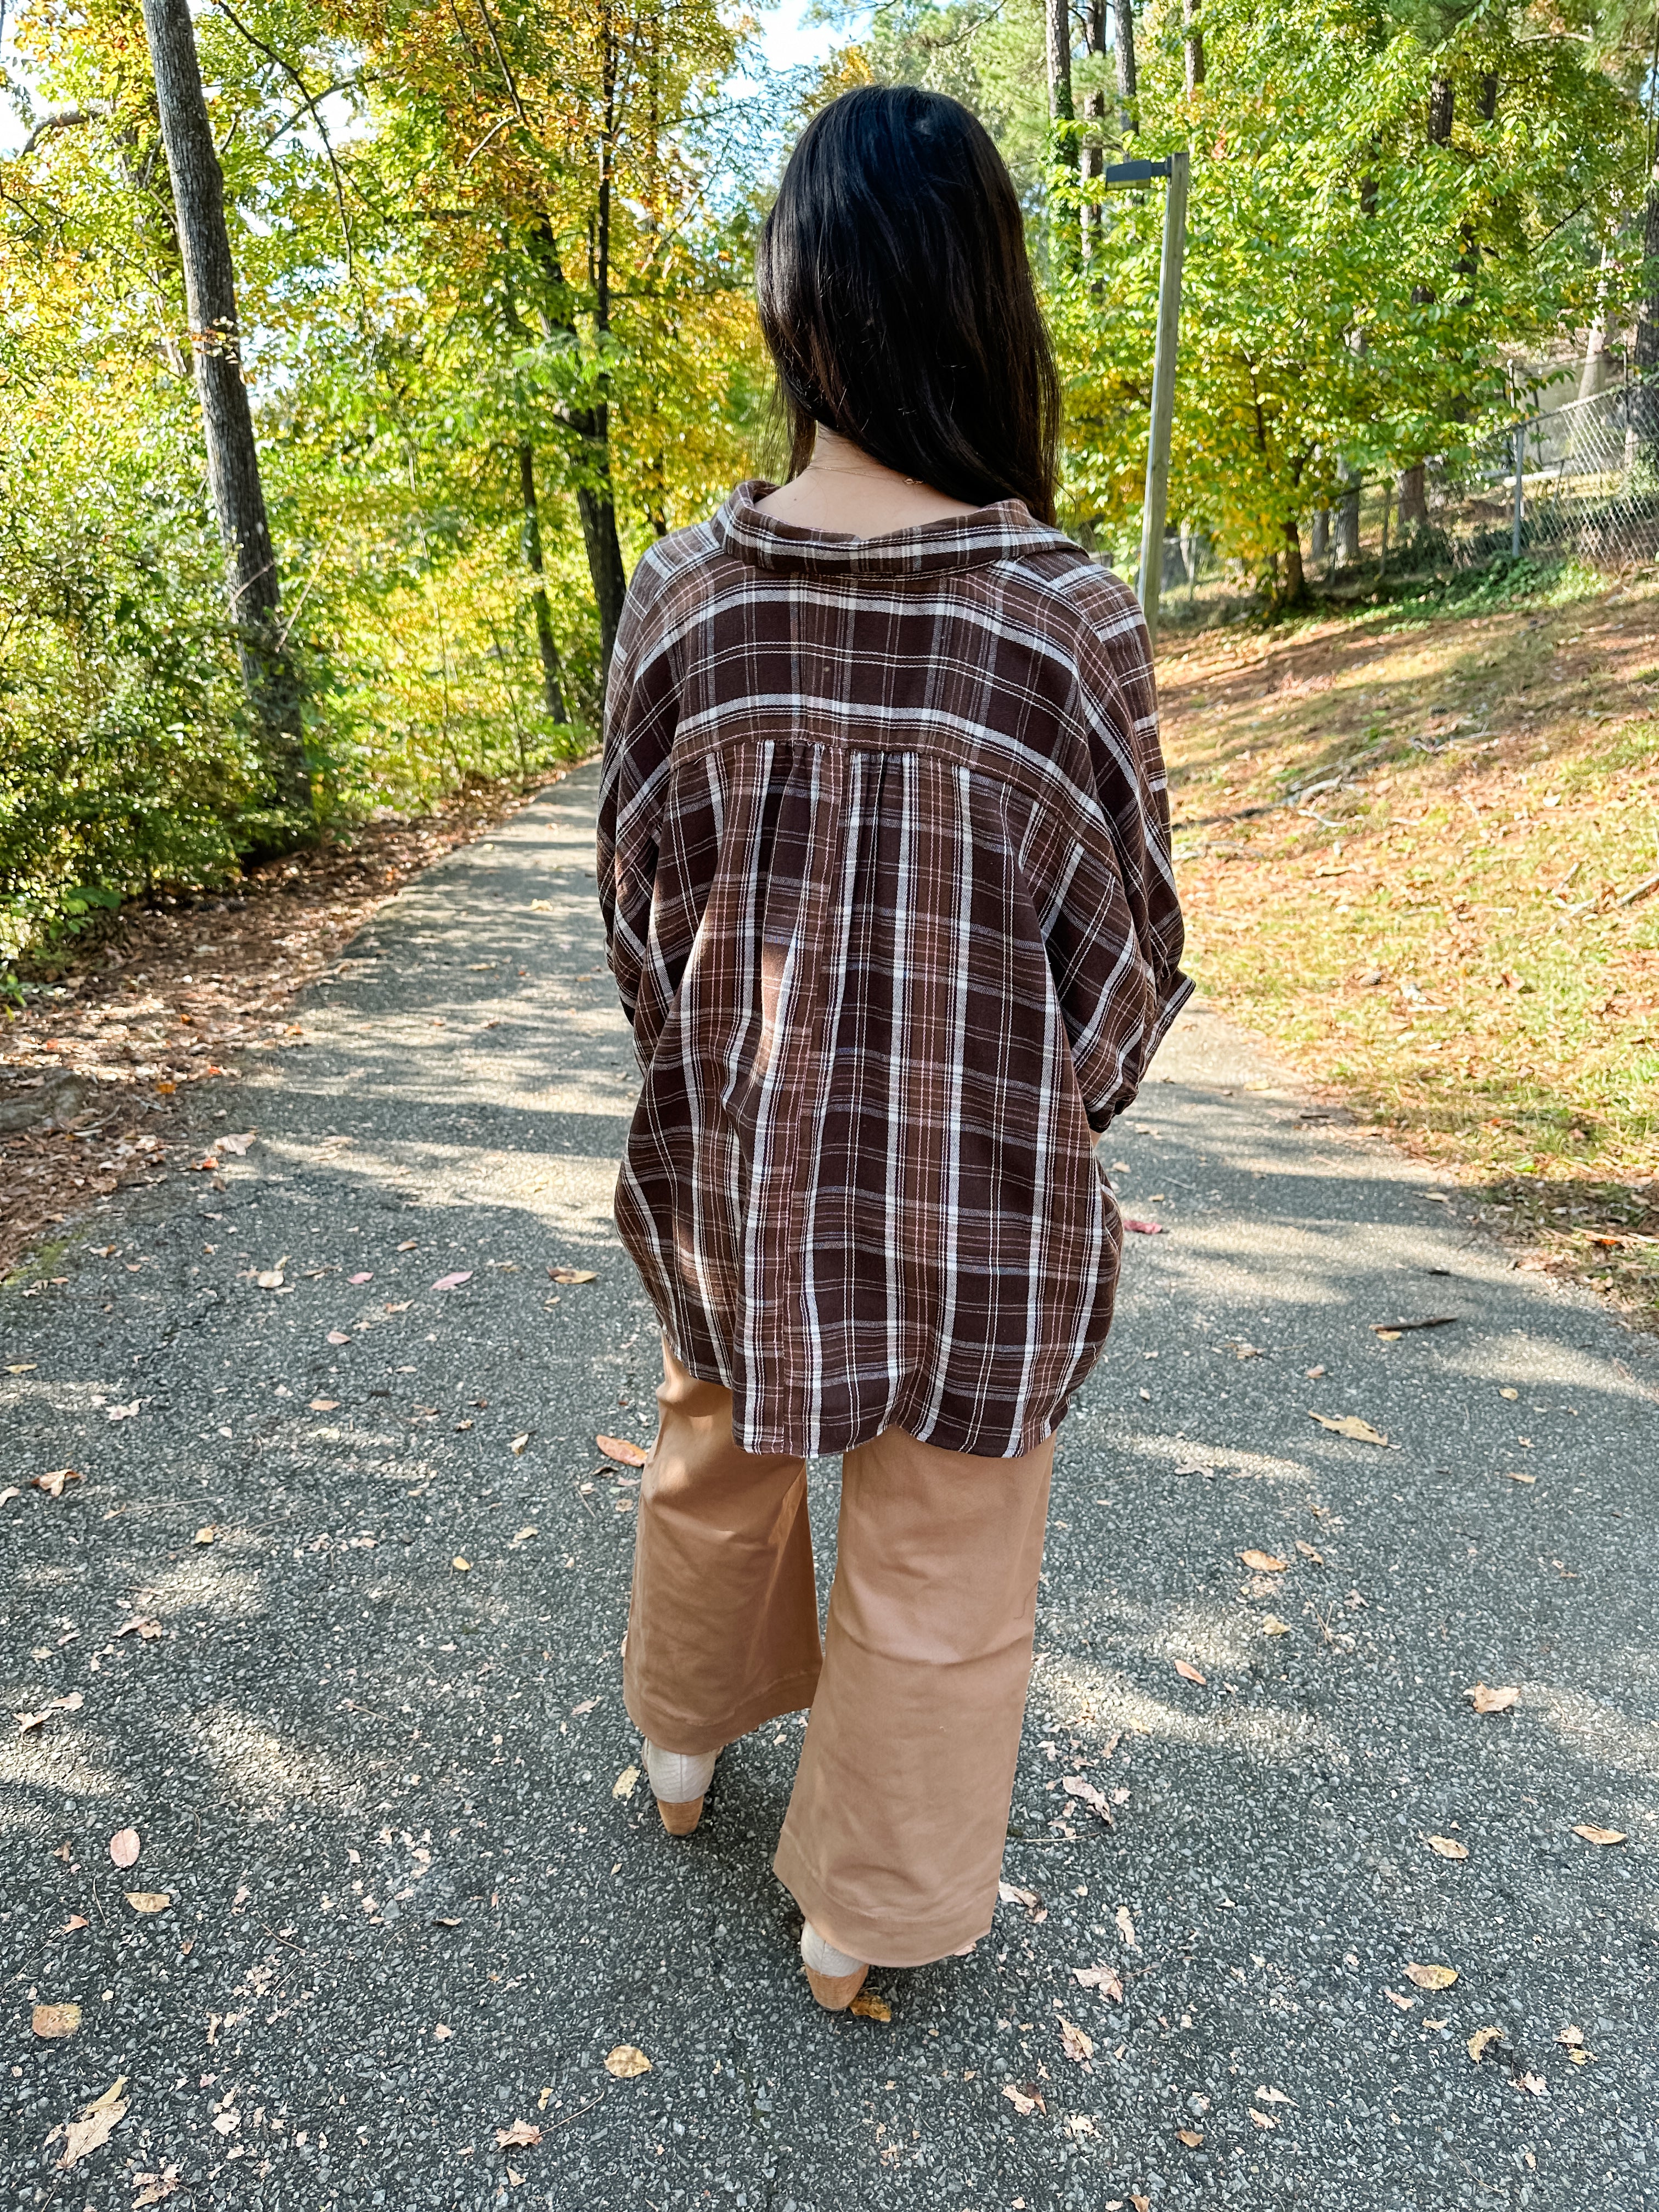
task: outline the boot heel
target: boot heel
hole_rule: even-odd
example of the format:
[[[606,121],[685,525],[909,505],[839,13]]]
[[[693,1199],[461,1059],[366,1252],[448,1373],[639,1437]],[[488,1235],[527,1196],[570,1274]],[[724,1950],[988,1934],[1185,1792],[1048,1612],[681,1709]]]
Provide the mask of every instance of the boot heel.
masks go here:
[[[701,1796],[695,1800],[680,1803],[668,1803],[658,1799],[657,1806],[663,1826],[670,1836],[681,1837],[690,1834],[696,1829],[701,1818],[705,1800]]]
[[[867,1965],[840,1952],[824,1940],[809,1922],[803,1925],[800,1949],[802,1962],[813,1998],[823,2009],[834,2012],[846,2009],[861,1989],[869,1972]]]

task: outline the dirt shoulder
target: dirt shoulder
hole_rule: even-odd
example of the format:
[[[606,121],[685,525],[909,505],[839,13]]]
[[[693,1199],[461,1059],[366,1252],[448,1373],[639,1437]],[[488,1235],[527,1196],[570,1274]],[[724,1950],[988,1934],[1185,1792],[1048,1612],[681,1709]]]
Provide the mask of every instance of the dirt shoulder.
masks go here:
[[[0,1279],[22,1272],[47,1289],[58,1238],[75,1220],[124,1185],[157,1182],[180,1165],[214,1170],[211,1156],[184,1157],[176,1127],[184,1094],[209,1079],[226,1086],[227,1120],[234,1132],[234,1086],[253,1059],[297,1043],[295,998],[337,960],[343,948],[386,900],[436,859],[497,826],[570,771],[565,767],[526,787],[510,781],[474,787],[428,816],[372,823],[254,870],[223,894],[167,896],[124,908],[98,940],[70,945],[21,968],[22,1004],[8,1004],[0,1031]]]
[[[1267,1038],[1309,1078],[1410,1148],[1458,1172],[1522,1264],[1589,1282],[1649,1326],[1659,1326],[1659,584],[1645,580],[1603,586],[1573,598],[1458,614],[1411,604],[1267,632],[1234,629],[1170,646],[1159,669],[1180,880],[1188,918],[1190,965],[1212,1004]]]

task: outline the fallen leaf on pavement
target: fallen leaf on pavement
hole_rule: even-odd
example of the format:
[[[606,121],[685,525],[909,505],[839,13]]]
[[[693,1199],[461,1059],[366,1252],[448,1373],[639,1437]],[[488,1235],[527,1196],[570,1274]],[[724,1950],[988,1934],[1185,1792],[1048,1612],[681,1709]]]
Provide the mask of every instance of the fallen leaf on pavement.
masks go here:
[[[590,1698],[571,1707],[572,1717],[580,1716],[595,1709],[599,1702],[598,1698]]]
[[[52,1471],[32,1479],[30,1486],[40,1490],[51,1498],[57,1498],[62,1495],[66,1484],[71,1481],[82,1481],[84,1478],[80,1472],[70,1467]]]
[[[644,1449],[630,1440],[599,1434],[595,1438],[596,1445],[602,1454],[614,1462],[630,1467],[643,1467],[648,1455]]]
[[[255,1279],[257,1286],[268,1289],[276,1289],[283,1287],[284,1283],[284,1270],[280,1267],[275,1268],[261,1271],[256,1273]]]
[[[511,1541],[511,1547],[514,1547],[536,1537],[539,1532],[534,1525],[528,1525],[517,1531]]]
[[[442,2042],[452,2039],[453,2031],[447,2024],[439,2023],[434,2026],[433,2032],[434,2039]]]
[[[89,1925],[89,1921],[86,1917],[79,1914],[70,1914],[59,1932],[66,1933],[76,1931]]]
[[[1582,2048],[1584,2041],[1583,2030],[1576,2026],[1569,2025],[1559,2032],[1555,2039],[1559,2044],[1571,2049]]]
[[[860,1990],[851,2002],[848,2009],[858,2015],[884,2022],[890,2021],[892,2016],[890,2002],[866,1988]]]
[[[1255,2101],[1273,2105],[1294,2106],[1297,2100],[1286,2093],[1267,2085],[1259,2085],[1255,2094]]]
[[[651,2070],[652,2063],[642,2051],[632,2045],[622,2044],[612,2049],[605,2060],[605,2069],[617,2079],[632,2079]]]
[[[1108,1800],[1097,1786],[1081,1776],[1067,1775],[1062,1778],[1062,1789],[1066,1794],[1083,1801],[1109,1826],[1114,1826],[1114,1819]]]
[[[126,1901],[131,1909],[141,1915],[151,1915],[161,1912],[167,1909],[171,1902],[170,1893],[152,1892],[125,1893]]]
[[[1272,2130],[1276,2128],[1279,2124],[1276,2118],[1256,2110],[1252,2106],[1249,2110],[1249,2117],[1253,2124],[1261,2130]]]
[[[408,1252],[418,1248],[418,1239],[411,1238],[400,1242],[396,1247],[396,1250],[399,1253]]]
[[[1544,2098],[1548,2094],[1547,2085],[1543,2076],[1532,2073],[1525,2073],[1520,2078],[1520,2085],[1524,2090],[1536,2097]]]
[[[196,1545],[209,1545],[216,1540],[216,1528],[215,1524],[204,1524],[196,1533],[193,1540]]]
[[[1041,1899],[1036,1893],[1000,1881],[998,1887],[999,1897],[1001,1902],[1019,1904],[1034,1915],[1042,1911]]]
[[[1127,1905],[1121,1905],[1115,1910],[1115,1921],[1127,1947],[1132,1950],[1139,1950],[1139,1947],[1132,1915]]]
[[[1316,1565],[1323,1566],[1326,1563],[1322,1554],[1312,1545],[1305,1540],[1297,1539],[1296,1550]]]
[[[1504,1711],[1512,1708],[1518,1703],[1520,1693],[1519,1686],[1490,1687],[1483,1683],[1479,1683],[1465,1692],[1477,1714],[1489,1714]]]
[[[1190,1682],[1203,1686],[1206,1685],[1206,1677],[1196,1668],[1182,1660],[1176,1660],[1173,1662],[1175,1670],[1181,1678]]]
[[[1452,1986],[1459,1978],[1459,1970],[1442,1964],[1423,1964],[1410,1962],[1404,1966],[1405,1976],[1415,1985],[1424,1990],[1440,1990]]]
[[[1466,1845],[1455,1839],[1437,1835],[1424,1835],[1422,1838],[1437,1855],[1452,1861],[1463,1861],[1468,1858],[1469,1853]]]
[[[1288,1565],[1286,1559],[1275,1554],[1253,1548],[1246,1548],[1239,1552],[1237,1555],[1244,1565],[1254,1571],[1262,1573],[1276,1573],[1284,1571]]]
[[[130,2108],[124,2094],[127,2077],[121,2076],[99,2098],[83,2107],[80,2116],[62,2127],[65,2147],[57,2163],[59,2171],[69,2167],[104,2144]],[[46,2140],[51,2142],[59,2130],[55,2129]]]
[[[542,2133],[540,2126],[520,2118],[515,2120],[507,2129],[496,2130],[497,2148],[532,2146],[540,2143]]]
[[[320,1397],[311,1400],[307,1409],[320,1412],[328,1412],[338,1409],[339,1401]]]
[[[1362,1418],[1353,1413],[1335,1418],[1309,1410],[1309,1417],[1328,1431],[1351,1439],[1381,1446],[1386,1445],[1389,1440],[1385,1433],[1378,1431]]]
[[[325,1341],[333,1346],[340,1346],[348,1344],[353,1340],[349,1333],[337,1330],[333,1330],[327,1333]]]
[[[134,2173],[130,2179],[139,2192],[134,2198],[130,2212],[144,2212],[175,2194],[180,2185],[177,2162],[171,2162],[159,2173]]]
[[[1290,1625],[1276,1615],[1269,1613],[1264,1617],[1262,1624],[1263,1632],[1270,1638],[1291,1633]]]
[[[217,1148],[238,1157],[243,1157],[256,1140],[256,1133],[251,1132],[235,1134],[222,1134],[215,1140]]]
[[[1096,1988],[1106,2000],[1115,2002],[1121,2000],[1123,1994],[1122,1984],[1116,1971],[1109,1966],[1099,1965],[1091,1967],[1077,1967],[1073,1970],[1075,1980],[1085,1989]]]
[[[637,1765],[630,1764],[622,1771],[612,1787],[612,1796],[618,1799],[630,1798],[640,1778],[640,1771]]]
[[[373,1270],[352,1273],[347,1279],[351,1285],[358,1286],[373,1279]]]
[[[1176,2130],[1177,2138],[1185,2147],[1194,2148],[1202,2147],[1204,2137],[1201,2133],[1194,2130],[1183,2127]]]
[[[458,1571],[471,1571],[471,1563],[463,1556],[458,1555],[452,1559],[452,1568]]]
[[[1483,2027],[1474,2031],[1467,2040],[1467,2048],[1471,2059],[1477,2064],[1480,2063],[1487,2050],[1493,2044],[1505,2040],[1505,2032],[1499,2026]]]
[[[1021,2084],[1008,2083],[1004,2085],[1001,2093],[1020,2116],[1028,2116],[1035,2111],[1046,2114],[1047,2106],[1037,2084],[1030,2081]]]
[[[108,1846],[109,1855],[115,1866],[123,1869],[130,1868],[137,1863],[141,1852],[141,1841],[138,1832],[133,1827],[125,1827],[112,1835]]]
[[[530,1432],[523,1432],[512,1439],[510,1448],[513,1456],[522,1456],[530,1440]]]
[[[1416,2000],[1385,1986],[1382,1991],[1383,1996],[1397,2008],[1402,2010],[1413,2008]]]
[[[62,2039],[73,2035],[82,2025],[82,2009],[78,2002],[35,2004],[32,2012],[31,2024],[33,2033],[43,2039]]]
[[[434,1291],[446,1290],[459,1286],[471,1279],[473,1270],[465,1270],[450,1273],[437,1279],[430,1287]]]
[[[1613,1845],[1621,1844],[1627,1840],[1626,1832],[1613,1830],[1587,1823],[1575,1825],[1572,1832],[1583,1839],[1598,1845]]]
[[[21,1488],[14,1484],[0,1490],[0,1506],[21,1495]]]
[[[17,1715],[20,1733],[28,1733],[41,1727],[52,1711],[78,1711],[84,1703],[83,1693],[76,1691],[50,1701],[46,1707],[38,1711]]]
[[[597,1279],[597,1271],[575,1268],[565,1266],[550,1266],[546,1272],[550,1279],[563,1284],[581,1284]]]
[[[1093,2040],[1087,2033],[1061,2014],[1058,2022],[1060,2031],[1065,2055],[1077,2064],[1086,2065],[1091,2061],[1095,2047]]]
[[[1122,1217],[1122,1226],[1127,1231],[1144,1235],[1157,1235],[1164,1233],[1163,1224],[1158,1222],[1126,1217]]]

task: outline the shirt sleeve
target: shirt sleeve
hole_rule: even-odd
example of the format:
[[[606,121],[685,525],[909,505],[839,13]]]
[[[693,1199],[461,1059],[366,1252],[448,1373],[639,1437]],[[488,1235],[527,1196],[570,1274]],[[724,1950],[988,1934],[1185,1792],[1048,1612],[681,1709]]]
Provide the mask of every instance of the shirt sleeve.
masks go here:
[[[1127,587],[1097,569],[1089,586],[1089,632],[1079,658],[1079,702],[1087,742],[1092,804],[1079,805],[1073,861],[1045,936],[1089,1125],[1098,1133],[1133,1102],[1151,1059],[1194,987],[1180,968],[1185,934],[1173,872],[1166,775],[1159,743],[1155,687],[1144,617]]]
[[[648,949],[659,838],[669,782],[669,766],[678,714],[680,682],[678,658],[664,638],[655,574],[648,555],[635,573],[620,623],[605,694],[604,746],[597,836],[597,887],[607,937],[608,955],[624,1013],[634,1024]]]

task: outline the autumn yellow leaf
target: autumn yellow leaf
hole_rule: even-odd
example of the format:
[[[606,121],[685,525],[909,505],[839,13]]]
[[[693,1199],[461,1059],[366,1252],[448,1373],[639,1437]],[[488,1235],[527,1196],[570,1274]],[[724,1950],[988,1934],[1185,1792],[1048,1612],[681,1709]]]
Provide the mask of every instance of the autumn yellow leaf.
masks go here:
[[[1483,1683],[1478,1683],[1465,1692],[1477,1714],[1492,1714],[1510,1710],[1518,1703],[1521,1692],[1518,1686],[1490,1687]]]
[[[1464,1861],[1469,1857],[1468,1850],[1461,1841],[1438,1835],[1425,1835],[1422,1839],[1439,1856],[1452,1861]]]
[[[1177,2138],[1184,2146],[1194,2149],[1202,2147],[1204,2137],[1200,2132],[1183,2126],[1176,2130]]]
[[[142,1915],[154,1915],[167,1910],[172,1902],[170,1893],[154,1892],[124,1893],[131,1909]]]
[[[1361,1417],[1352,1414],[1338,1417],[1328,1416],[1310,1410],[1308,1416],[1328,1431],[1352,1440],[1360,1441],[1378,1446],[1385,1446],[1389,1440],[1386,1433],[1378,1431]]]
[[[1429,1990],[1440,1990],[1451,1987],[1459,1978],[1459,1970],[1444,1965],[1430,1963],[1421,1964],[1413,1962],[1406,1964],[1404,1970],[1406,1975],[1417,1987]]]
[[[884,1998],[869,1990],[866,1987],[860,1990],[851,2002],[848,2009],[858,2015],[884,2022],[890,2021],[892,2016],[890,2003]]]
[[[1626,1833],[1589,1823],[1575,1825],[1572,1832],[1583,1839],[1598,1845],[1613,1845],[1622,1844],[1627,1840]]]
[[[1492,2044],[1504,2040],[1504,2032],[1500,2027],[1493,2025],[1480,2027],[1474,2031],[1467,2040],[1467,2048],[1471,2059],[1477,2064],[1480,2063],[1486,2051]]]
[[[621,1771],[612,1787],[613,1797],[625,1800],[631,1796],[640,1778],[640,1770],[636,1765],[630,1764]]]
[[[43,2039],[62,2039],[73,2035],[82,2025],[82,2008],[78,2003],[70,2002],[59,2003],[41,2003],[34,2005],[31,2016],[31,2026],[33,2033]]]
[[[62,2127],[65,2147],[56,2164],[59,2170],[66,2169],[106,2142],[130,2107],[125,2095],[127,2077],[120,2076],[103,2094],[83,2107],[78,2118]]]
[[[497,2148],[532,2146],[539,2143],[542,2138],[542,2129],[537,2124],[519,2118],[507,2129],[496,2130]]]
[[[646,1462],[647,1455],[644,1449],[630,1440],[599,1434],[595,1438],[596,1445],[602,1454],[614,1462],[630,1467],[642,1467]]]
[[[1237,1553],[1241,1561],[1254,1571],[1262,1573],[1275,1573],[1284,1571],[1288,1565],[1285,1559],[1258,1549],[1246,1548]]]
[[[642,2051],[631,2045],[621,2044],[612,2049],[605,2060],[606,2070],[617,2079],[632,2079],[652,2069],[652,2063]]]
[[[1275,1614],[1268,1613],[1263,1618],[1262,1626],[1264,1634],[1272,1638],[1291,1633],[1291,1625]]]

